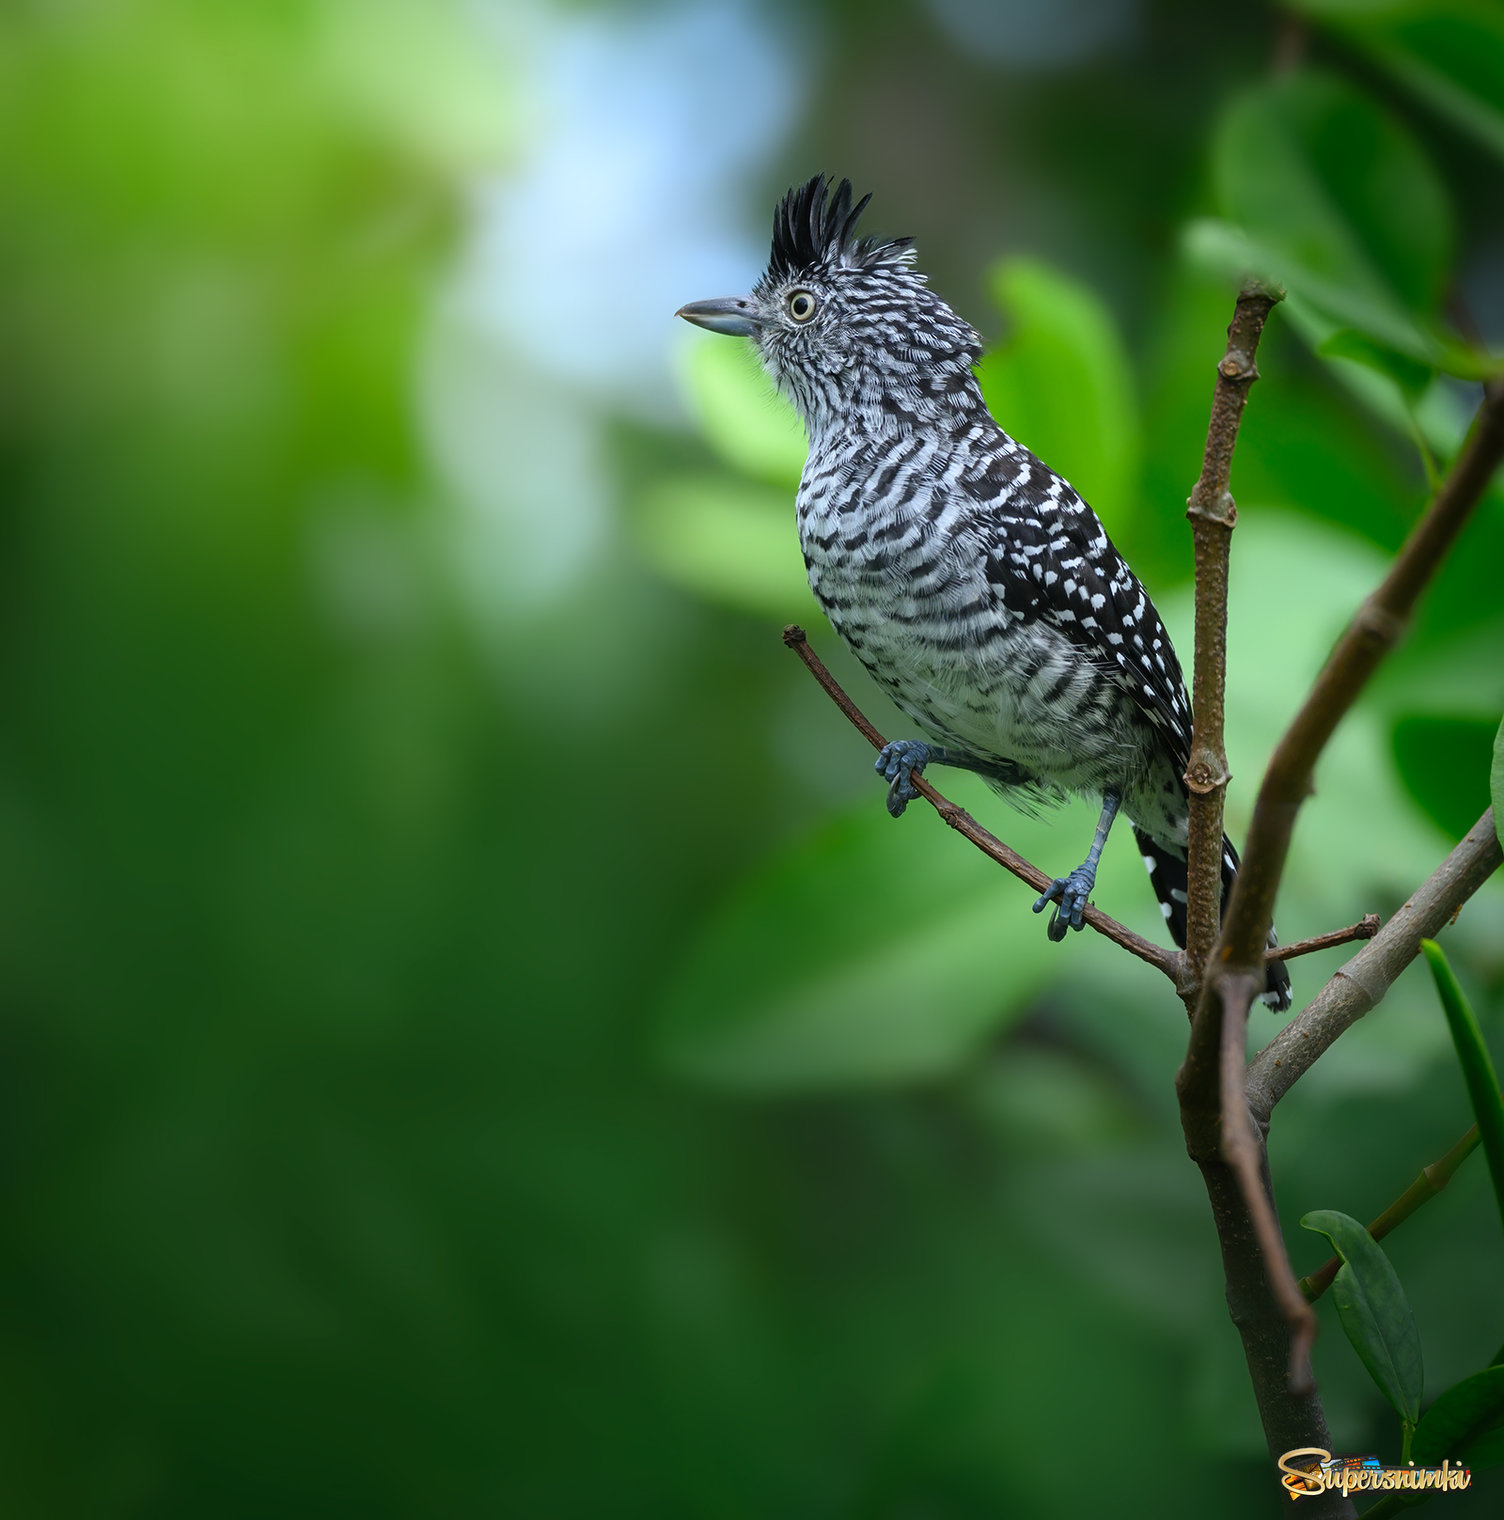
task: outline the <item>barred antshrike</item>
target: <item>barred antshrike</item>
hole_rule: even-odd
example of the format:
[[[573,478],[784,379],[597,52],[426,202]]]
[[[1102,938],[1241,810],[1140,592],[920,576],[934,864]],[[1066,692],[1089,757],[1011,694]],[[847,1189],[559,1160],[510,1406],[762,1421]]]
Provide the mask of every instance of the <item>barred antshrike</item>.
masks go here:
[[[1077,794],[1101,800],[1100,821],[1084,863],[1048,887],[1033,909],[1056,904],[1047,929],[1052,941],[1081,926],[1104,844],[1119,808],[1128,814],[1174,941],[1185,946],[1188,808],[1185,780],[1192,724],[1180,663],[1152,602],[1086,502],[1060,477],[1001,429],[987,409],[972,369],[982,353],[978,334],[931,291],[914,265],[910,239],[856,239],[854,227],[870,196],[853,206],[849,180],[829,191],[822,175],[785,195],[775,213],[770,264],[749,296],[690,303],[678,315],[713,331],[752,339],[768,372],[803,417],[811,446],[797,495],[798,528],[811,588],[836,630],[897,704],[928,737],[890,742],[876,761],[895,817],[916,794],[910,780],[931,763],[970,769],[1025,810]],[[1280,1010],[1290,1005],[1290,982],[1282,962],[1270,962],[1265,1000]],[[1224,839],[1223,903],[1239,863]]]

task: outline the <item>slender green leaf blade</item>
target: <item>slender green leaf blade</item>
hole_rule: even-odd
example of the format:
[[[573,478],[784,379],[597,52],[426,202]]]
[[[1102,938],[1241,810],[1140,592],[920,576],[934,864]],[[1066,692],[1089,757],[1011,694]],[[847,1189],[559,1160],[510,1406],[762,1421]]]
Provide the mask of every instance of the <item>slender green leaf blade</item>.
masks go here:
[[[1345,1333],[1376,1384],[1401,1417],[1413,1424],[1418,1420],[1423,1383],[1423,1366],[1419,1337],[1405,1293],[1386,1254],[1359,1221],[1337,1210],[1317,1210],[1303,1216],[1301,1226],[1327,1236],[1344,1264],[1333,1283],[1332,1294]]]
[[[1501,1216],[1504,1223],[1504,1103],[1501,1099],[1497,1075],[1477,1020],[1459,985],[1442,948],[1433,941],[1423,940],[1421,947],[1430,965],[1446,1015],[1477,1122]]]
[[[1411,1446],[1412,1459],[1420,1466],[1437,1466],[1445,1459],[1476,1469],[1504,1465],[1504,1366],[1494,1366],[1461,1381],[1438,1397],[1418,1424]]]
[[[1491,770],[1490,787],[1495,829],[1502,844],[1504,844],[1504,722],[1501,722],[1494,744]]]

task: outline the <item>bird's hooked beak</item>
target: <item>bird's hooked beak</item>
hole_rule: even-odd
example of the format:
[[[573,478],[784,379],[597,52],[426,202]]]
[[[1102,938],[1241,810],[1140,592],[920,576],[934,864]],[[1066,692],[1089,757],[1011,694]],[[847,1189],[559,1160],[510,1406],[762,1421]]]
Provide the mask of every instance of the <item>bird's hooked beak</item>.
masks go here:
[[[676,315],[694,324],[715,332],[733,336],[752,337],[755,324],[753,303],[748,297],[729,297],[691,302],[681,307]]]

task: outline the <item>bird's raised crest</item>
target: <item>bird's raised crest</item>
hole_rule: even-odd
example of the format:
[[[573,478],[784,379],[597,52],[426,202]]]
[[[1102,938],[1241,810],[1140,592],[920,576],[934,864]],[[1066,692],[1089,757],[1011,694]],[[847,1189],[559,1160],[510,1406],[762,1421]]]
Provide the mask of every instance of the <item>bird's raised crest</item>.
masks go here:
[[[912,239],[904,237],[882,242],[872,238],[856,239],[855,226],[872,197],[867,195],[853,205],[851,182],[844,178],[831,190],[827,176],[819,173],[803,185],[790,189],[775,209],[769,273],[777,279],[822,267],[871,267],[882,264],[908,262]]]

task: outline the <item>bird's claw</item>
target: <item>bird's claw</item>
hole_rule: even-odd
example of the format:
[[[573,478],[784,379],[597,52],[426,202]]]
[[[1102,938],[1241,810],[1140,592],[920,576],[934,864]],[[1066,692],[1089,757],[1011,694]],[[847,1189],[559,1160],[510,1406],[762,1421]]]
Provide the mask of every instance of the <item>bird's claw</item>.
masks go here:
[[[896,818],[902,815],[908,803],[919,795],[912,780],[920,775],[931,757],[929,747],[921,741],[911,740],[887,742],[876,759],[875,770],[889,782],[886,804],[890,814]]]
[[[1058,904],[1047,927],[1047,936],[1054,943],[1064,939],[1068,928],[1079,931],[1083,928],[1085,908],[1095,883],[1093,874],[1078,868],[1065,878],[1056,878],[1033,905],[1033,912],[1039,913],[1052,903]]]

